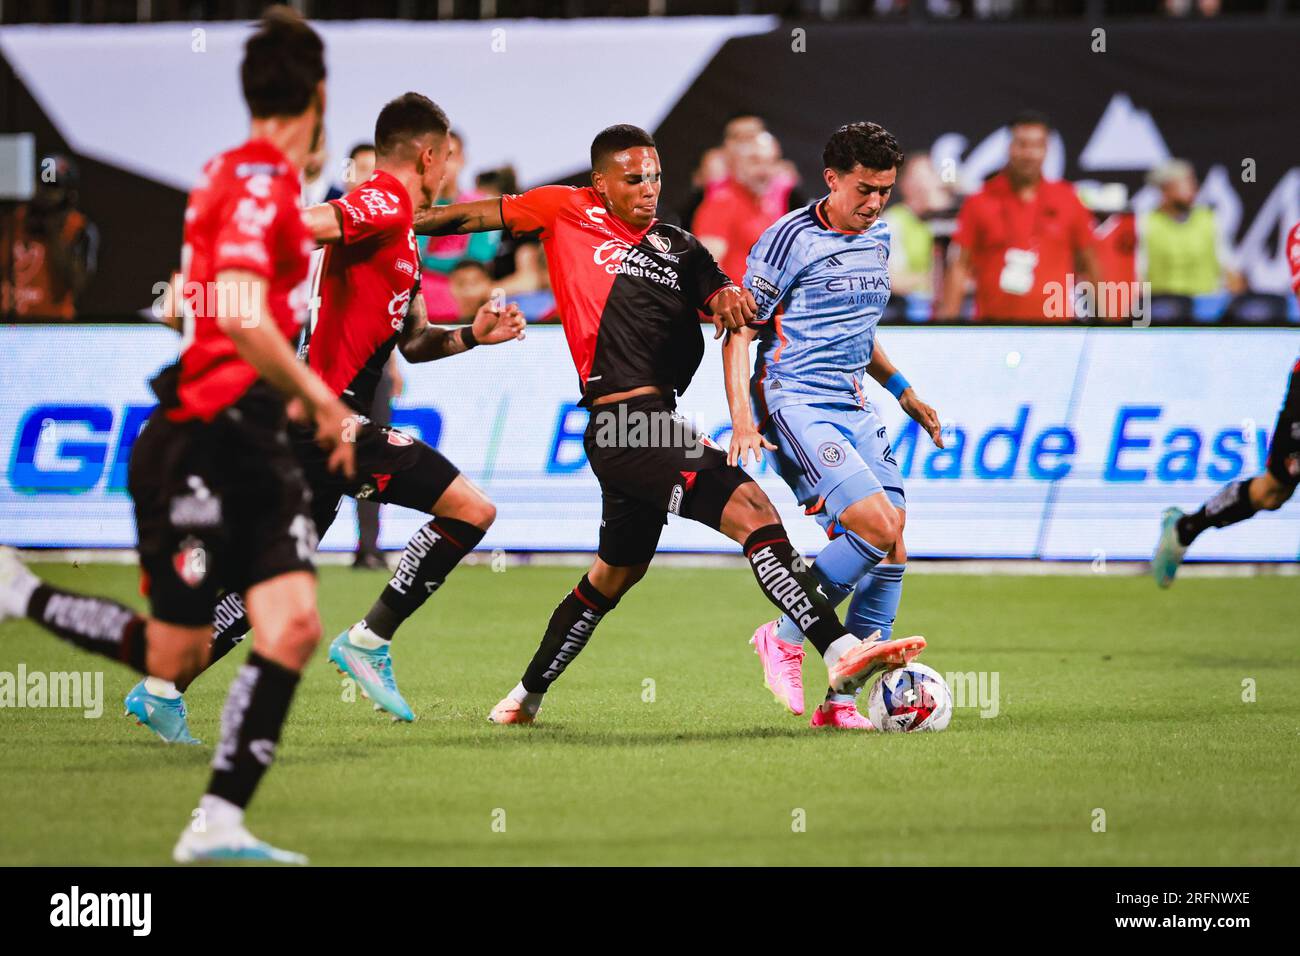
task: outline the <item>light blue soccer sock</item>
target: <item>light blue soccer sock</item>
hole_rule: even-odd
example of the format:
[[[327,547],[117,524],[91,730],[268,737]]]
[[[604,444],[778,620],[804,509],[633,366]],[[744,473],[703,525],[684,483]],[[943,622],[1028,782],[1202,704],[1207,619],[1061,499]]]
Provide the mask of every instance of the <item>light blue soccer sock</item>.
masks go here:
[[[818,556],[811,569],[825,592],[831,606],[838,606],[861,579],[885,558],[886,553],[875,547],[852,531],[847,531],[827,545]],[[777,638],[791,644],[798,645],[804,641],[803,634],[788,615],[783,615],[777,627]]]
[[[882,564],[873,568],[856,586],[844,623],[849,631],[859,637],[865,639],[876,630],[880,629],[882,641],[890,639],[901,597],[905,564]]]
[[[906,565],[880,564],[868,571],[856,586],[844,622],[849,632],[864,640],[877,630],[881,631],[879,640],[889,640],[901,598],[903,573]],[[840,695],[828,693],[827,699],[844,702],[855,700],[855,695]]]

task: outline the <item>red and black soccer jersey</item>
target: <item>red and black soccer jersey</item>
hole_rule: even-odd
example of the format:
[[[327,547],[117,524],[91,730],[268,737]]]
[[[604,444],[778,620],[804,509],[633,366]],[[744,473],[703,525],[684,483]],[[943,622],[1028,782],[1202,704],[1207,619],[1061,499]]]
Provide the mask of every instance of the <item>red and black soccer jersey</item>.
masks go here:
[[[185,216],[182,268],[185,305],[185,337],[174,378],[168,377],[164,399],[168,417],[173,421],[209,420],[242,397],[260,376],[238,353],[233,342],[215,322],[222,298],[250,310],[260,310],[262,303],[243,301],[255,290],[223,288],[216,280],[223,271],[238,270],[258,274],[267,280],[270,316],[287,339],[294,339],[305,315],[309,256],[313,246],[300,214],[298,174],[278,148],[264,140],[252,140],[209,161],[190,197]]]
[[[317,313],[310,331],[307,356],[310,365],[329,387],[354,409],[368,415],[386,361],[397,343],[417,285],[419,262],[413,230],[413,207],[406,188],[388,172],[378,171],[365,183],[343,197],[331,201],[341,221],[342,239],[326,248],[316,298]]]
[[[548,185],[502,198],[502,220],[514,235],[538,235],[542,241],[559,313],[579,376],[585,406],[599,396],[653,384],[680,393],[686,389],[704,354],[704,341],[698,315],[719,290],[732,284],[703,245],[691,233],[656,220],[641,232],[609,213],[595,189]]]

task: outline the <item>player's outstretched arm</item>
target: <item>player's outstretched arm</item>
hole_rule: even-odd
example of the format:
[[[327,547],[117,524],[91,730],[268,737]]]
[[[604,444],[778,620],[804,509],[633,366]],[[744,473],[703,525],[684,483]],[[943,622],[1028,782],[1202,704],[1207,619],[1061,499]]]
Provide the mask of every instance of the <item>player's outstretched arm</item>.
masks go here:
[[[342,471],[349,478],[354,476],[354,445],[346,438],[353,426],[354,415],[309,367],[300,361],[272,318],[265,280],[260,274],[243,270],[224,270],[217,275],[217,283],[225,289],[249,291],[248,295],[234,293],[218,297],[217,327],[231,339],[239,353],[263,378],[289,398],[301,402],[317,425],[316,440],[330,452],[329,466],[332,471]]]
[[[330,203],[321,203],[302,209],[302,219],[313,239],[318,244],[327,244],[341,241],[343,234],[341,215],[337,207]]]
[[[415,363],[433,361],[466,351],[477,345],[492,345],[525,338],[526,320],[516,304],[510,304],[502,307],[495,301],[487,303],[479,309],[470,325],[450,330],[437,329],[429,323],[423,299],[417,294],[413,301],[398,347],[406,360]]]
[[[430,207],[416,210],[413,229],[417,235],[448,235],[500,230],[504,228],[500,198],[492,198],[475,201]]]
[[[915,391],[890,360],[878,339],[873,346],[872,357],[867,367],[868,374],[895,396],[903,410],[926,430],[938,448],[944,448],[941,423],[935,409],[918,398]]]
[[[732,433],[728,451],[728,464],[744,466],[751,451],[756,462],[762,461],[762,449],[773,451],[777,448],[764,438],[757,429],[748,396],[748,389],[751,370],[749,347],[756,334],[754,328],[744,327],[728,334],[722,349],[725,388],[732,424]]]

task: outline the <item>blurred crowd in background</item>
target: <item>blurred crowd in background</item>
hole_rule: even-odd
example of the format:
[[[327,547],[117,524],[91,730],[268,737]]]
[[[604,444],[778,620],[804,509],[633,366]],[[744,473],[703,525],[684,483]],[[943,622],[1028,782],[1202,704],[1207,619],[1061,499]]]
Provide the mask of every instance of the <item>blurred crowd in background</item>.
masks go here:
[[[1011,119],[1007,165],[968,196],[959,194],[955,170],[942,175],[925,150],[910,150],[883,218],[890,224],[892,298],[883,321],[1125,322],[1147,318],[1156,323],[1217,322],[1251,323],[1298,316],[1288,297],[1253,293],[1247,286],[1209,205],[1198,204],[1198,172],[1186,160],[1172,159],[1148,171],[1145,181],[1159,190],[1159,206],[1140,214],[1107,189],[1080,192],[1069,183],[1044,179],[1043,168],[1051,133],[1050,120],[1026,111]],[[742,282],[749,248],[769,224],[824,194],[823,182],[803,182],[760,114],[748,112],[733,115],[697,159],[689,195],[679,208],[660,207],[660,217],[695,232],[735,282]],[[0,307],[7,318],[74,319],[78,297],[94,271],[98,238],[94,225],[78,210],[76,163],[64,155],[42,157],[34,199],[0,211]],[[431,321],[461,323],[492,297],[517,302],[531,322],[557,321],[541,243],[499,233],[419,238],[423,292]],[[469,143],[453,131],[447,171],[438,204],[470,201],[520,191],[512,167],[473,169]],[[304,204],[320,202],[343,194],[370,177],[375,164],[373,145],[359,142],[339,161],[322,152],[313,155],[304,172]],[[1122,301],[1100,294],[1086,300],[1079,291],[1087,284],[1123,291]],[[1137,301],[1139,286],[1150,299]]]

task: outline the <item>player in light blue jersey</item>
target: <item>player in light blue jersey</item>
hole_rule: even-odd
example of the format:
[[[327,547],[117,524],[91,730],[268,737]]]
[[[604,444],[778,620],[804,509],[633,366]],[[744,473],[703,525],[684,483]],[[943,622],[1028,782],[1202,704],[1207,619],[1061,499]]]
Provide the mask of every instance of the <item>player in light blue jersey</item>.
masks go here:
[[[832,539],[812,568],[832,603],[853,595],[845,625],[859,638],[889,640],[899,601],[906,558],[902,535],[906,512],[903,482],[883,424],[862,393],[867,374],[887,388],[939,447],[943,447],[937,413],[917,396],[876,341],[876,328],[889,297],[889,228],[880,217],[904,158],[894,137],[875,123],[852,123],[837,130],[823,152],[828,195],[807,207],[788,214],[767,229],[751,249],[744,283],[754,296],[759,311],[750,326],[730,334],[724,348],[726,385],[733,427],[729,459],[743,465],[751,452],[758,461],[763,449],[775,452],[779,473]],[[767,686],[795,715],[804,713],[802,681],[803,636],[789,619],[782,618],[759,627],[751,641],[763,663]],[[830,694],[812,715],[812,726],[871,729],[851,695]],[[758,360],[751,380],[749,346],[757,338]]]

